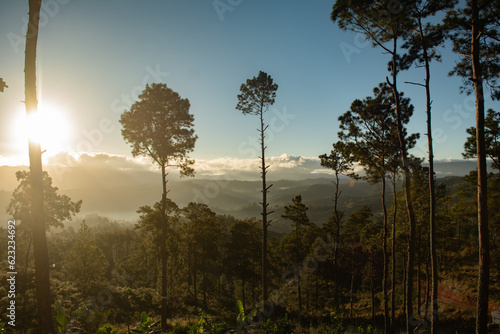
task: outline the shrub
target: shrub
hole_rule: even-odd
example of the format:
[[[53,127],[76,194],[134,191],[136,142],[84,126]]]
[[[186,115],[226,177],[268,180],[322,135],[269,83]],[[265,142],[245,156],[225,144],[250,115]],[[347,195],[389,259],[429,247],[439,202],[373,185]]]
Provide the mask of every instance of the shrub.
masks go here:
[[[116,334],[117,332],[118,331],[114,329],[111,324],[108,323],[101,327],[97,330],[96,334]]]

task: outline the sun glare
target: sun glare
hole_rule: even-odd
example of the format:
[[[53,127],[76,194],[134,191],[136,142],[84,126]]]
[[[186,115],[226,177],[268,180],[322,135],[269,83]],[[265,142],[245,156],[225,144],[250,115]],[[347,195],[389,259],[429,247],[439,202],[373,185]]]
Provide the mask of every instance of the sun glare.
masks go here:
[[[42,150],[47,152],[48,155],[53,155],[67,149],[71,133],[70,128],[70,123],[65,113],[58,108],[50,105],[40,104],[37,112],[27,117],[25,111],[20,113],[18,118],[14,127],[14,134],[18,142],[21,147],[27,147],[28,139],[40,143]]]

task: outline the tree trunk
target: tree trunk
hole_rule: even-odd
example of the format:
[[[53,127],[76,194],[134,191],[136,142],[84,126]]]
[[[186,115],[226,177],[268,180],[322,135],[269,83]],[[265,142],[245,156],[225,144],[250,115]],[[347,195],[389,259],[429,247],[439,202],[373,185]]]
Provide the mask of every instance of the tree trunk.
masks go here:
[[[407,284],[407,277],[406,262],[403,260],[403,301],[403,316],[405,320],[406,318],[406,312],[407,296],[406,294],[407,288],[406,289]]]
[[[316,272],[315,290],[315,310],[318,311],[319,307],[319,267],[318,270]]]
[[[256,304],[255,287],[256,283],[255,285],[255,279],[253,276],[251,280],[252,297],[252,305],[255,305]]]
[[[166,167],[164,162],[161,166],[162,178],[162,212],[161,216],[162,220],[161,250],[162,272],[161,295],[161,327],[162,331],[167,331],[167,313],[168,315],[167,306],[167,254],[166,250],[167,228],[167,221],[166,204],[167,192]]]
[[[370,258],[371,258],[370,284],[371,302],[371,320],[373,321],[375,317],[375,311],[374,298],[375,300],[374,291],[374,255],[372,250]]]
[[[427,49],[426,39],[423,32],[423,28],[420,16],[418,20],[420,34],[422,45],[423,56],[425,64],[426,80],[425,78],[426,101],[426,115],[428,147],[429,177],[428,175],[430,205],[429,228],[429,240],[430,254],[432,273],[432,306],[431,329],[431,334],[437,333],[438,311],[437,299],[438,285],[438,276],[436,250],[435,237],[435,204],[435,192],[434,169],[433,153],[432,130],[431,103],[432,105],[430,90],[430,67]],[[420,312],[420,304],[419,306],[419,314]]]
[[[391,282],[392,286],[391,303],[391,328],[392,328],[391,332],[393,332],[395,321],[395,305],[396,283],[396,231],[397,209],[397,202],[396,179],[396,172],[394,172],[393,181],[392,185],[393,185],[394,209],[393,215],[392,232],[392,277]]]
[[[383,277],[382,281],[383,289],[383,297],[384,319],[384,333],[388,334],[390,330],[389,312],[388,305],[388,275],[389,259],[387,251],[387,238],[388,230],[387,226],[388,218],[387,210],[385,202],[386,185],[385,174],[385,170],[382,180],[382,204],[384,216],[383,229],[383,236],[382,234],[383,242]]]
[[[353,294],[354,278],[354,274],[353,265],[351,268],[351,276],[350,293],[350,317],[352,320],[353,314]]]
[[[310,295],[310,284],[306,285],[305,290],[306,303],[305,305],[306,309],[306,313],[308,313],[310,309],[309,310],[310,304],[310,299],[309,301]],[[300,318],[299,319],[300,321]]]
[[[341,219],[340,214],[338,210],[338,200],[340,195],[339,190],[339,178],[338,173],[339,172],[335,171],[335,186],[334,209],[334,214],[336,226],[335,234],[334,255],[334,301],[335,309],[338,314],[339,310],[339,306],[338,285],[338,253],[340,238],[340,229]]]
[[[242,279],[242,299],[243,309],[245,309],[246,302],[245,297],[245,281],[246,280]]]
[[[32,233],[28,232],[28,237],[29,241],[28,245],[25,259],[24,278],[24,291],[26,295],[29,288],[29,286],[28,272],[29,264],[29,258],[31,249],[32,239]]]
[[[143,270],[144,272],[144,281],[145,281],[147,286],[149,285],[148,276],[148,259],[147,252],[145,248],[146,247],[141,247],[143,251],[144,262],[143,260],[144,266]]]
[[[194,299],[194,306],[196,307],[198,306],[197,291],[197,272],[196,263],[193,268],[193,281]]]
[[[296,237],[297,255],[296,253],[297,259],[296,258],[297,264],[297,273],[298,291],[298,295],[299,311],[298,309],[299,318],[299,320],[301,315],[302,309],[302,305],[301,286],[300,267],[300,259],[299,236],[298,229],[299,227],[297,222],[296,231]]]
[[[421,231],[418,231],[417,244],[417,255],[416,260],[417,264],[417,314],[420,318],[421,312]]]
[[[158,277],[158,261],[159,263],[158,254],[158,250],[155,246],[154,251],[154,274],[152,287],[155,288],[157,287]],[[147,271],[147,268],[146,269]]]
[[[33,241],[35,260],[35,270],[37,313],[39,328],[42,334],[54,332],[52,320],[51,301],[49,270],[49,262],[44,218],[44,210],[43,177],[41,156],[42,154],[40,144],[30,138],[29,143],[29,153],[31,180],[31,196]],[[38,106],[36,87],[36,59],[41,0],[29,0],[29,19],[26,40],[25,65],[25,99],[26,113],[28,118],[37,112]]]
[[[262,223],[263,233],[262,256],[262,276],[263,298],[263,307],[268,299],[267,271],[267,263],[268,265],[267,256],[267,232],[268,224],[267,217],[270,213],[267,212],[267,208],[269,204],[267,202],[267,196],[268,190],[271,186],[267,187],[266,182],[267,167],[265,163],[265,136],[264,132],[268,128],[264,126],[263,115],[263,111],[261,106],[260,117],[260,122],[261,126],[260,130],[261,138],[261,165],[262,187]]]
[[[171,317],[174,310],[174,291],[175,287],[174,282],[174,273],[173,275],[174,267],[174,261],[172,257],[173,255],[171,252],[171,263],[169,273],[170,271],[170,294],[169,292],[170,298],[170,315]]]
[[[404,175],[404,182],[406,206],[408,215],[409,226],[408,247],[407,279],[406,292],[407,297],[406,304],[406,321],[407,333],[413,333],[413,302],[412,304],[413,286],[414,250],[415,228],[415,218],[411,194],[411,177],[408,165],[406,140],[401,117],[400,95],[397,86],[397,40],[395,37],[393,40],[392,65],[392,83],[388,82],[392,89],[393,90],[396,110],[398,135],[402,161],[402,167]]]
[[[426,264],[426,280],[427,278],[426,284],[426,288],[425,307],[425,318],[428,318],[429,302],[431,282],[431,278],[429,264],[429,259],[427,259]],[[437,300],[436,298],[436,302],[437,304]]]
[[[206,287],[206,269],[204,269],[203,274],[203,304],[204,310],[207,310],[207,304]]]
[[[476,331],[477,334],[487,333],[488,313],[488,301],[489,287],[490,265],[487,198],[487,172],[485,142],[484,123],[484,97],[482,71],[480,61],[480,51],[479,36],[481,33],[479,26],[479,12],[477,0],[471,0],[472,18],[472,67],[476,104],[476,133],[478,182],[478,220],[479,242],[479,267],[477,308]]]

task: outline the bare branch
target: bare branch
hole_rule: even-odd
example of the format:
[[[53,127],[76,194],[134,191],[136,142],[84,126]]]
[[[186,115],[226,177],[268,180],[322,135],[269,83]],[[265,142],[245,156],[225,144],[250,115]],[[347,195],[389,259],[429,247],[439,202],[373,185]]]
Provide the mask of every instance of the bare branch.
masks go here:
[[[409,84],[415,85],[423,87],[426,87],[424,84],[412,82],[405,81],[404,83]]]

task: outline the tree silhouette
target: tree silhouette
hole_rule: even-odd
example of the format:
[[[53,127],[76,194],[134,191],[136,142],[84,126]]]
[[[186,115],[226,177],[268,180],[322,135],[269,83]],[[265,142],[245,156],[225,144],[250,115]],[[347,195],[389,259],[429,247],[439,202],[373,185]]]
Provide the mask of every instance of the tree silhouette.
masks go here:
[[[200,268],[202,276],[203,300],[203,308],[207,310],[207,289],[208,275],[210,270],[216,267],[216,261],[219,256],[219,251],[221,243],[221,237],[223,236],[222,227],[216,215],[206,204],[191,202],[182,210],[185,217],[189,221],[184,225],[186,242],[190,246],[193,257],[194,263],[192,270],[193,272],[193,280],[195,303],[197,307],[197,272]]]
[[[373,184],[382,182],[381,199],[384,217],[383,223],[382,246],[384,259],[383,278],[384,313],[386,326],[389,327],[388,294],[388,276],[389,258],[387,250],[388,224],[388,215],[385,201],[386,195],[386,178],[392,163],[400,158],[397,136],[397,125],[394,96],[388,84],[383,83],[374,89],[374,97],[368,97],[363,100],[355,100],[352,104],[350,110],[339,117],[340,125],[339,139],[345,143],[347,149],[351,151],[352,159],[358,162],[364,168],[366,175],[361,177],[354,173],[355,178],[362,178]],[[403,124],[407,124],[413,113],[413,108],[408,98],[403,98],[400,92],[400,100]],[[406,141],[410,148],[414,146],[417,135],[411,135]],[[404,136],[408,137],[405,129]]]
[[[477,179],[479,247],[479,264],[476,329],[476,333],[487,333],[490,266],[490,248],[489,244],[487,176],[485,126],[484,85],[489,87],[493,99],[500,99],[500,88],[497,84],[497,80],[500,74],[500,31],[498,23],[498,14],[500,10],[500,5],[498,1],[493,2],[482,0],[467,0],[464,7],[449,11],[445,20],[453,40],[453,51],[464,56],[449,74],[461,76],[464,80],[464,84],[461,89],[468,94],[474,92],[476,104],[476,148],[478,179]]]
[[[338,251],[340,244],[340,233],[344,211],[338,208],[338,204],[341,193],[339,189],[340,180],[339,179],[339,175],[351,172],[353,163],[352,156],[343,142],[340,141],[333,144],[333,149],[329,155],[325,154],[319,156],[321,166],[333,170],[335,179],[333,182],[335,186],[334,200],[334,210],[331,218],[325,226],[324,226],[331,235],[333,244],[334,269],[334,301],[337,313],[339,309],[338,286]]]
[[[242,280],[242,304],[244,308],[246,304],[245,283],[249,280],[253,281],[258,278],[258,272],[259,260],[261,257],[261,241],[259,236],[261,233],[259,226],[259,222],[256,218],[239,221],[230,227],[230,239],[228,242],[228,253],[226,261],[230,273],[238,278]]]
[[[167,177],[166,168],[174,166],[179,168],[181,176],[194,176],[194,169],[190,166],[194,165],[194,160],[189,159],[188,154],[193,151],[197,137],[194,133],[193,125],[194,117],[189,112],[190,105],[188,100],[182,98],[165,84],[159,83],[155,83],[147,85],[144,91],[139,96],[139,100],[132,105],[130,110],[125,112],[121,115],[120,122],[123,126],[122,135],[127,143],[131,143],[133,156],[148,156],[161,167],[163,192],[162,193],[162,239],[161,243],[162,265],[162,299],[161,324],[162,330],[166,331],[167,311],[167,256],[166,252],[167,224],[166,202],[167,198]]]
[[[264,305],[268,299],[267,270],[267,231],[269,224],[268,217],[272,212],[267,211],[269,205],[267,202],[267,195],[272,184],[267,187],[266,180],[266,176],[269,166],[266,165],[265,158],[265,132],[268,127],[264,122],[264,114],[275,101],[276,92],[278,88],[277,84],[273,83],[273,79],[267,73],[260,71],[258,76],[251,79],[247,79],[246,83],[241,85],[240,89],[241,93],[238,96],[238,102],[236,109],[240,110],[245,115],[249,114],[259,116],[260,120],[260,131],[261,154],[260,158],[261,162],[262,194],[262,226],[263,230],[262,251],[262,275],[263,301]]]
[[[44,213],[43,219],[45,223],[45,228],[48,229],[52,227],[63,227],[63,221],[72,219],[70,218],[80,211],[82,201],[73,202],[69,196],[57,194],[58,188],[52,186],[52,180],[46,171],[43,171]],[[31,195],[32,197],[31,182],[31,173],[27,171],[19,171],[15,173],[19,184],[12,194],[12,198],[7,209],[7,213],[17,220],[21,221],[29,230],[33,230],[34,224],[32,218]]]
[[[153,207],[147,206],[141,206],[137,212],[140,216],[137,224],[135,224],[134,228],[139,231],[144,248],[144,255],[143,262],[146,266],[143,272],[145,275],[145,283],[148,283],[148,272],[151,270],[151,262],[153,269],[153,275],[151,279],[152,286],[155,286],[157,281],[157,265],[159,257],[161,257],[162,225],[162,202],[156,202]],[[170,199],[166,198],[166,211],[169,218],[169,222],[167,231],[172,232],[171,228],[172,222],[172,215],[176,213],[179,210],[176,204]],[[150,252],[152,256],[152,260],[148,261],[148,257]]]
[[[40,143],[30,138],[29,141],[29,154],[31,178],[31,208],[33,227],[33,240],[35,256],[35,267],[36,285],[37,315],[41,333],[54,333],[52,319],[50,285],[49,274],[49,263],[47,243],[45,231],[44,212],[42,161],[41,162],[42,154]],[[41,0],[29,0],[29,12],[26,37],[25,64],[25,100],[26,114],[28,119],[38,111],[38,104],[36,86],[36,65],[37,45],[41,5]]]
[[[369,263],[367,263],[369,275],[368,276],[365,272],[364,275],[369,281],[371,300],[371,318],[374,319],[375,313],[375,292],[374,294],[375,286],[374,282],[375,272],[375,254],[378,248],[380,236],[380,224],[375,223],[373,220],[373,213],[370,207],[365,205],[353,212],[352,212],[346,220],[345,226],[342,232],[342,239],[354,249],[367,251],[369,255]],[[352,288],[352,283],[356,270],[355,266],[360,266],[360,263],[352,263],[351,266],[351,301],[353,293]]]
[[[301,227],[306,226],[311,224],[307,216],[307,212],[308,208],[302,203],[301,195],[296,195],[292,200],[292,204],[284,207],[286,213],[282,214],[282,218],[288,219],[292,221],[292,226],[295,230],[296,240],[296,258],[298,289],[299,313],[299,317],[300,317],[302,310],[301,288],[300,269],[301,265],[300,264],[301,255],[300,254],[300,244],[299,231]]]
[[[94,238],[91,233],[90,229],[87,224],[83,221],[77,238],[67,253],[64,266],[65,270],[68,274],[70,279],[76,283],[85,294],[89,293],[91,288],[103,280],[104,276],[109,265],[102,250],[97,246]]]
[[[395,314],[396,306],[396,299],[395,301],[396,293],[396,233],[397,211],[397,184],[396,184],[400,167],[401,165],[399,157],[395,157],[397,158],[393,160],[388,164],[388,168],[391,175],[391,181],[393,193],[393,208],[394,206],[392,221],[392,229],[391,236],[392,242],[391,253],[391,269],[392,273],[391,282],[391,326],[392,330],[396,318]]]
[[[0,92],[4,92],[4,89],[9,87],[7,85],[6,82],[2,79],[4,78],[0,78]]]
[[[415,219],[410,189],[411,178],[408,165],[407,141],[404,130],[402,116],[402,109],[400,101],[400,94],[397,83],[398,74],[404,65],[399,54],[398,41],[413,29],[412,21],[408,20],[409,8],[402,3],[383,0],[364,1],[338,0],[334,4],[331,16],[332,21],[337,23],[341,29],[355,31],[361,33],[376,46],[380,47],[383,51],[391,56],[391,60],[388,64],[392,79],[386,78],[387,83],[393,91],[396,115],[397,132],[404,176],[406,206],[410,230],[408,248],[408,281],[413,282]],[[406,317],[407,332],[413,332],[413,309],[412,298],[408,298],[406,306]],[[384,321],[385,333],[389,333],[390,329],[387,313],[385,314]],[[412,284],[408,284],[406,294],[412,296],[413,288]]]
[[[407,40],[403,47],[408,49],[408,53],[405,56],[406,60],[412,62],[416,61],[425,68],[425,75],[424,84],[414,83],[425,88],[426,96],[426,107],[428,150],[429,174],[429,190],[430,214],[429,218],[430,236],[429,244],[431,261],[432,275],[432,302],[431,333],[435,334],[438,317],[437,295],[438,289],[438,274],[435,239],[435,225],[436,213],[434,162],[432,136],[431,97],[430,82],[431,78],[430,65],[431,60],[440,60],[440,57],[436,51],[436,48],[444,43],[444,36],[443,31],[439,25],[434,25],[428,22],[424,25],[425,21],[439,13],[450,8],[455,4],[455,0],[442,1],[424,0],[415,0],[410,2],[411,14],[411,18],[414,22],[415,29],[407,36]]]
[[[491,167],[500,171],[500,113],[489,108],[485,121],[485,148],[487,156],[493,161]],[[469,127],[466,131],[469,136],[464,145],[464,150],[463,157],[468,159],[477,157],[477,150],[476,127]]]

